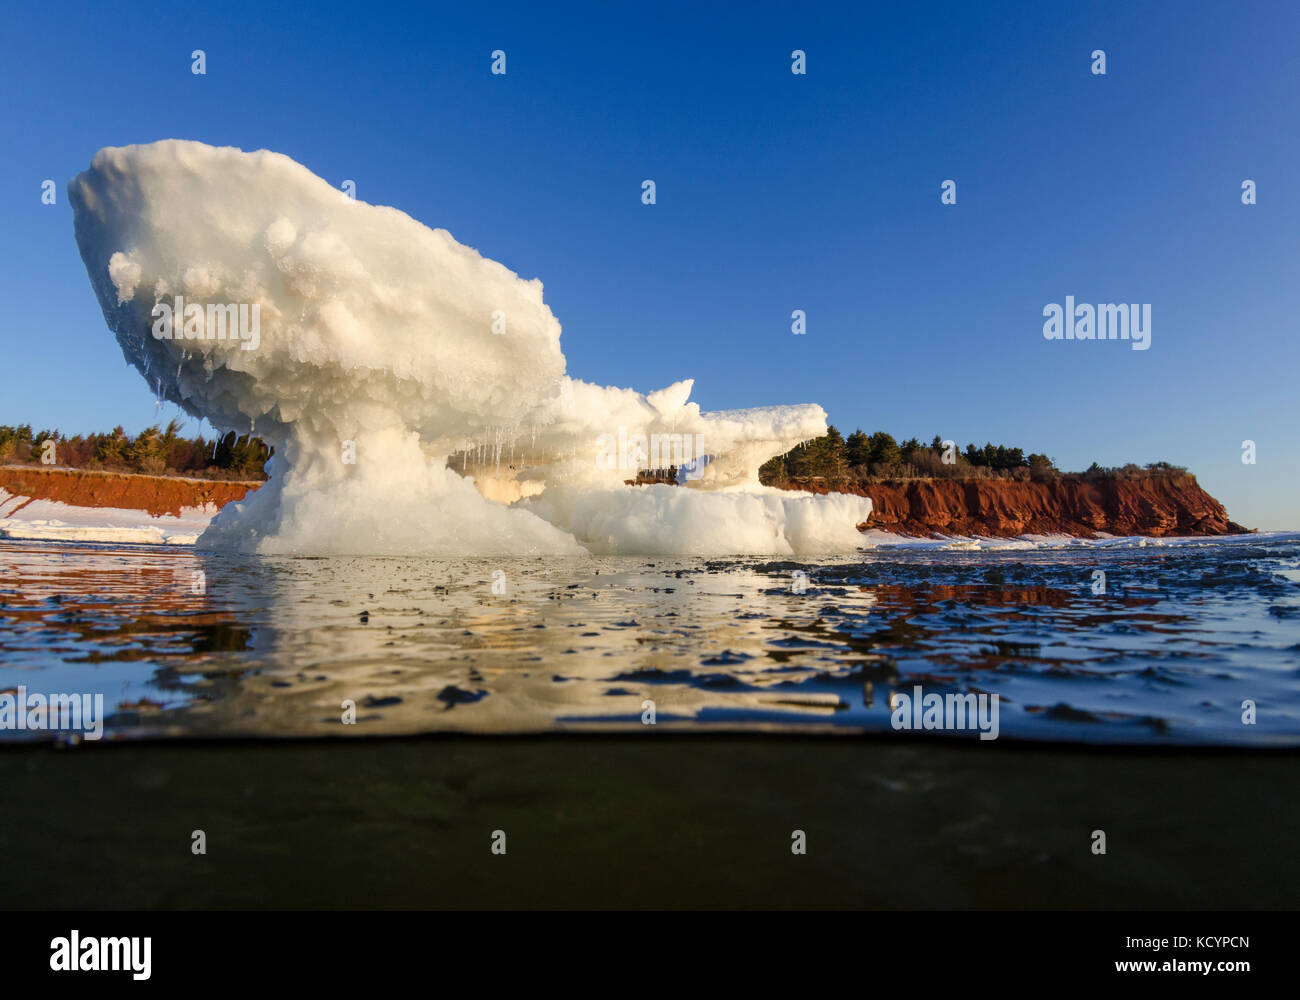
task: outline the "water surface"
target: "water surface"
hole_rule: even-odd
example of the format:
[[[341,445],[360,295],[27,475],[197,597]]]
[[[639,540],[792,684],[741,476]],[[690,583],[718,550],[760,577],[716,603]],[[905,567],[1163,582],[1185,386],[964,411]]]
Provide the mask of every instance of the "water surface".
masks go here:
[[[489,560],[233,557],[178,548],[0,541],[0,690],[104,693],[110,738],[301,737],[466,732],[644,731],[646,702],[654,702],[655,731],[889,732],[892,692],[979,692],[999,695],[1000,738],[1096,743],[1300,745],[1300,535],[1270,535],[1223,540],[1137,541],[1010,550],[880,549],[819,563],[743,559],[614,558]],[[356,703],[356,725],[343,724],[345,701]],[[1246,699],[1256,703],[1256,723],[1241,721]],[[0,739],[38,739],[46,734],[8,731]],[[1105,573],[1105,593],[1093,593],[1097,569]]]

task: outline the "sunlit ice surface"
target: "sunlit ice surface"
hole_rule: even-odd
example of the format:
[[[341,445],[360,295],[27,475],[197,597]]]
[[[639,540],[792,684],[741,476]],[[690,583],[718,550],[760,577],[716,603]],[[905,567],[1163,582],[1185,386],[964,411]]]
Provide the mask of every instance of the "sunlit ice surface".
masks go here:
[[[771,731],[977,740],[977,732],[898,732],[890,723],[895,693],[986,693],[1000,699],[999,739],[1161,745],[1300,746],[1300,534],[1149,545],[1140,542],[1011,550],[887,549],[824,562],[607,556],[451,559],[245,556],[172,547],[0,541],[0,690],[104,694],[107,738],[352,737],[450,732],[471,733]],[[7,730],[0,740],[67,739],[66,735]],[[1094,593],[1095,570],[1105,572],[1105,593]],[[1246,701],[1255,704],[1255,722],[1242,722]],[[355,704],[355,724],[343,723],[348,702]]]
[[[851,550],[871,512],[870,499],[844,494],[824,496],[763,487],[757,473],[766,460],[827,432],[826,412],[813,402],[705,412],[691,400],[693,378],[646,393],[574,379],[560,348],[560,323],[543,300],[543,286],[393,208],[357,202],[285,155],[171,140],[103,150],[68,186],[75,236],[92,287],[125,358],[163,399],[223,430],[260,435],[273,452],[263,487],[220,510],[199,539],[202,549],[273,555],[421,555],[445,558],[518,554],[806,555]],[[641,469],[673,468],[685,489],[628,484]]]

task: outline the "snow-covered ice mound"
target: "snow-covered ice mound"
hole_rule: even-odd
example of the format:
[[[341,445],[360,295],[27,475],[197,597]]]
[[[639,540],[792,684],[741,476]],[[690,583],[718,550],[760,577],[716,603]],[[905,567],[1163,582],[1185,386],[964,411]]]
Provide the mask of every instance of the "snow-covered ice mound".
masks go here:
[[[103,150],[69,186],[77,243],[101,307],[126,356],[159,396],[224,430],[259,434],[274,448],[269,482],[245,501],[226,505],[199,540],[200,547],[306,554],[510,554],[604,552],[723,554],[784,554],[851,549],[871,507],[866,498],[778,493],[758,485],[760,463],[826,431],[826,413],[814,404],[707,413],[690,401],[690,379],[649,394],[579,381],[566,375],[558,322],[544,302],[540,280],[529,280],[395,209],[357,202],[284,155],[171,141]],[[684,487],[625,486],[638,468],[682,467]]]

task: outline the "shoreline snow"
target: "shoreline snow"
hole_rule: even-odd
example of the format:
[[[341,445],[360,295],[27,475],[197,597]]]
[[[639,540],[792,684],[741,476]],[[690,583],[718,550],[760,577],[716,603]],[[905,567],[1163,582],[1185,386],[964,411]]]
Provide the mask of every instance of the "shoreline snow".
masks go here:
[[[13,494],[0,487],[0,538],[19,540],[36,540],[176,545],[193,546],[219,509],[214,504],[183,508],[180,517],[167,514],[155,516],[141,510],[118,508],[77,506],[53,500],[41,500]]]
[[[214,504],[183,508],[180,516],[167,515],[153,516],[146,511],[120,508],[79,506],[51,500],[35,500],[11,493],[0,486],[0,539],[15,540],[193,546],[219,510]],[[1092,539],[1066,535],[1026,535],[1010,538],[987,536],[942,536],[922,538],[870,528],[861,533],[857,544],[839,554],[851,555],[860,550],[897,549],[940,551],[1023,551],[1074,547],[1100,548],[1159,547],[1202,542],[1211,543],[1238,538],[1253,538],[1270,531],[1247,535],[1158,537],[1101,535]]]

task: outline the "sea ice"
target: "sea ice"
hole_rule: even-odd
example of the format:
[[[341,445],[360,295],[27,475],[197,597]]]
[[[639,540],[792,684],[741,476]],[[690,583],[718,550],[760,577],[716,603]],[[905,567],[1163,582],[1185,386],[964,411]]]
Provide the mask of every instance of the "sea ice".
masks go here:
[[[814,404],[707,413],[690,401],[691,379],[648,394],[570,378],[560,346],[560,325],[543,300],[542,287],[399,211],[353,200],[285,155],[170,141],[101,150],[69,186],[78,246],[104,315],[128,359],[158,395],[221,429],[261,435],[274,450],[268,483],[245,500],[226,505],[199,539],[199,547],[269,553],[484,555],[582,553],[798,554],[853,550],[872,506],[866,498],[770,491],[758,485],[760,463],[826,431],[826,413]],[[641,462],[662,459],[636,451],[611,462],[608,442],[619,438],[661,443],[666,453],[688,439],[707,454],[682,486],[629,487]],[[180,296],[184,304],[172,330],[157,325]],[[252,314],[259,318],[254,338],[235,319]]]

